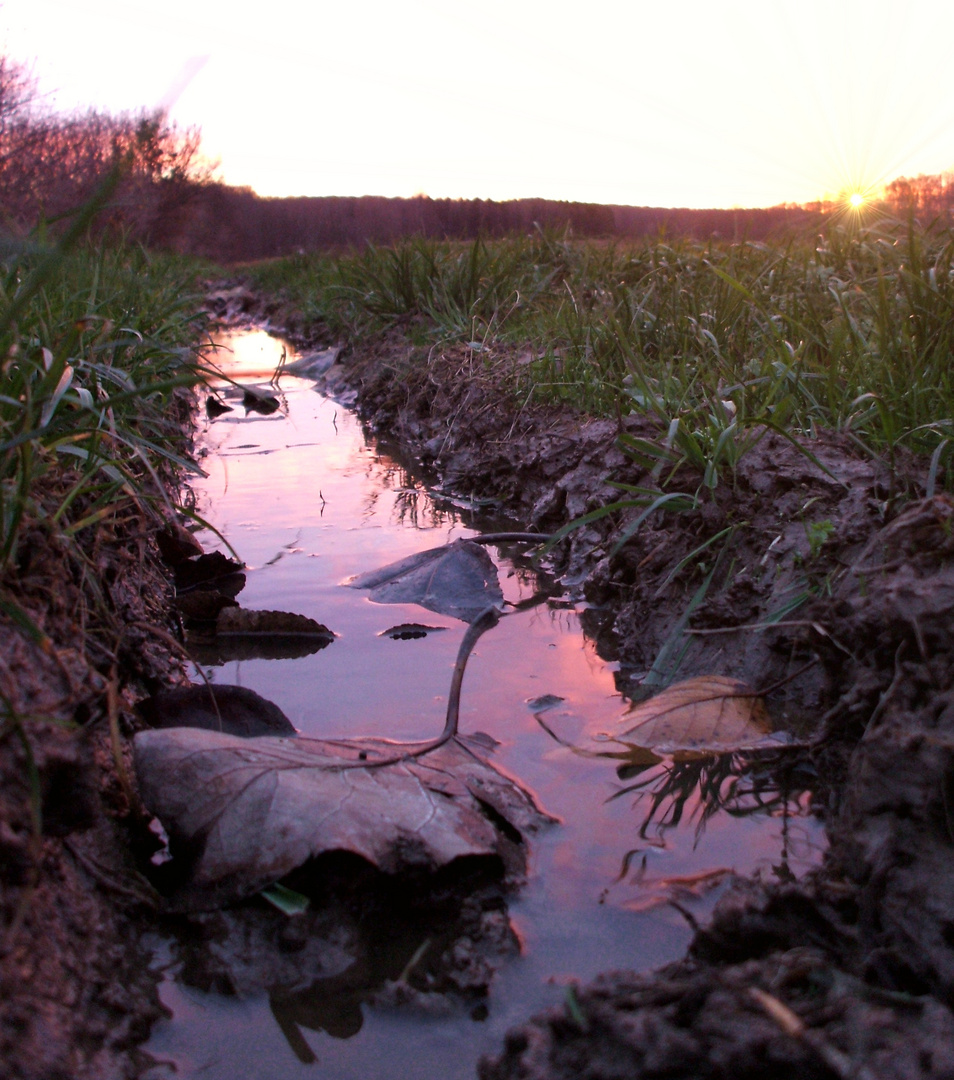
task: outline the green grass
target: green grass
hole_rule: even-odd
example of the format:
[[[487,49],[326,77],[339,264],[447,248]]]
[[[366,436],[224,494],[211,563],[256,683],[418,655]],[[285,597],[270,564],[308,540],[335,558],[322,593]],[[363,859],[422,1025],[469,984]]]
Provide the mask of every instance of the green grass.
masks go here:
[[[501,241],[454,244],[419,239],[341,256],[311,255],[270,263],[251,270],[254,286],[284,299],[310,325],[353,340],[396,329],[423,350],[462,341],[500,352],[531,346],[534,359],[514,375],[514,395],[556,401],[595,415],[647,414],[658,422],[659,439],[628,449],[653,458],[661,486],[684,463],[698,470],[703,487],[715,488],[769,425],[805,444],[821,428],[845,433],[868,452],[891,463],[900,445],[933,456],[932,481],[946,486],[954,410],[954,239],[950,233],[883,218],[871,226],[829,223],[821,236],[791,238],[779,243],[659,242],[630,246],[580,242],[544,234]]]
[[[25,532],[74,549],[80,559],[97,526],[133,506],[138,514],[157,518],[181,474],[196,467],[185,458],[181,411],[175,407],[174,390],[195,383],[195,346],[202,328],[198,297],[192,285],[194,269],[172,258],[150,256],[137,247],[71,245],[8,244],[0,256],[0,601],[5,612],[26,627],[29,621],[14,600]]]
[[[130,654],[128,608],[114,595],[112,575],[120,574],[112,553],[120,550],[131,567],[149,534],[172,514],[174,493],[195,465],[184,455],[189,445],[187,398],[176,393],[196,383],[197,346],[204,330],[200,291],[194,286],[197,266],[115,241],[95,246],[86,239],[87,228],[111,189],[108,183],[53,242],[42,229],[30,238],[0,237],[0,618],[34,645],[39,671],[18,673],[6,665],[5,680],[21,681],[28,701],[31,679],[42,680],[45,660],[67,673],[60,659],[64,647],[77,650],[104,678],[103,711],[108,715],[119,782],[126,784],[118,730],[118,686],[142,667],[136,660],[121,669],[121,653]],[[68,726],[82,722],[81,691],[73,701],[64,699],[53,713],[28,712],[0,690],[0,742],[10,739],[23,750],[33,865],[4,935],[9,942],[27,913],[37,876],[43,827],[41,785],[33,747],[40,720]],[[151,594],[140,578],[140,595],[148,593],[142,609],[148,611]]]

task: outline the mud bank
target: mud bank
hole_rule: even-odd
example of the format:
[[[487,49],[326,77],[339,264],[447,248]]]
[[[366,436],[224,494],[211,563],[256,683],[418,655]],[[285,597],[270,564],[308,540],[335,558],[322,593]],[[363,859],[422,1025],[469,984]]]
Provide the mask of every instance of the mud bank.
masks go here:
[[[890,466],[859,455],[848,439],[822,433],[803,448],[769,431],[692,509],[653,513],[618,552],[614,546],[643,510],[625,506],[570,534],[562,571],[564,584],[585,594],[603,651],[621,660],[621,688],[637,695],[670,678],[712,673],[736,676],[765,691],[774,717],[806,742],[805,759],[816,772],[831,848],[823,867],[803,884],[743,881],[720,903],[711,926],[699,927],[687,960],[647,978],[612,973],[570,995],[568,1003],[512,1033],[500,1057],[482,1063],[484,1079],[578,1076],[954,1076],[954,965],[952,784],[954,780],[954,587],[954,505],[944,496],[924,499],[924,465],[899,455]],[[661,434],[637,418],[593,421],[521,402],[502,375],[520,358],[488,356],[459,346],[410,362],[410,348],[385,341],[376,349],[342,359],[326,376],[327,391],[352,399],[373,429],[397,440],[435,475],[435,486],[491,500],[532,529],[548,532],[620,499],[621,485],[658,489],[653,472],[620,449],[620,433],[658,440]],[[700,477],[676,473],[666,490],[696,492]]]
[[[152,974],[138,942],[139,928],[158,898],[136,869],[133,853],[141,825],[129,785],[129,761],[123,743],[135,724],[132,704],[146,686],[178,677],[181,665],[166,644],[173,593],[147,538],[155,526],[131,506],[119,508],[114,520],[100,527],[85,552],[88,562],[77,562],[75,546],[61,546],[47,531],[36,527],[24,543],[14,595],[38,634],[5,616],[0,622],[0,688],[6,706],[0,745],[0,1055],[4,1076],[15,1078],[124,1078],[138,1075],[143,1062],[136,1049],[162,1012]]]

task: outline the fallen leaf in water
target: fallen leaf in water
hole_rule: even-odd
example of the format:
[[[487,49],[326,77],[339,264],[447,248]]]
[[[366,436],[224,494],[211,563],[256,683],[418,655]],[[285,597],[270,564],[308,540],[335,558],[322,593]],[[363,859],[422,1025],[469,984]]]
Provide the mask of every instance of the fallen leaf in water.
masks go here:
[[[446,629],[446,627],[436,626],[430,626],[414,623],[404,623],[381,632],[378,636],[385,636],[395,640],[405,640],[420,639],[432,633],[438,632]]]
[[[267,392],[256,388],[244,387],[243,392],[243,404],[247,412],[255,411],[263,415],[270,415],[276,412],[280,407],[280,403],[277,397]]]
[[[545,694],[537,697],[526,699],[526,703],[531,711],[535,713],[543,712],[551,709],[562,703],[565,699],[561,696],[550,694]]]
[[[209,395],[206,400],[206,413],[210,419],[214,419],[229,412],[233,411],[233,409],[213,395]]]
[[[351,588],[370,589],[370,598],[377,603],[413,603],[440,614],[472,622],[487,608],[503,606],[503,597],[494,563],[482,546],[465,540],[460,540],[451,544],[421,552],[377,570],[358,575],[347,583]]]
[[[424,756],[374,768],[360,764],[393,757],[397,747],[383,740],[326,741],[269,737],[247,740],[204,730],[181,728],[140,732],[134,739],[135,766],[144,805],[162,821],[174,844],[193,855],[191,881],[179,900],[194,906],[218,906],[259,891],[313,857],[331,851],[354,852],[384,872],[437,869],[461,857],[498,857],[510,875],[518,876],[526,870],[524,836],[552,820],[537,805],[531,793],[497,771],[475,747],[454,739]]]
[[[189,531],[177,523],[169,522],[160,530],[155,535],[156,542],[163,560],[170,566],[175,566],[191,558],[203,555],[204,551],[201,545]]]
[[[304,377],[317,378],[328,370],[335,362],[341,351],[341,347],[332,347],[327,349],[312,352],[301,355],[298,359],[285,363],[281,369],[282,373]]]
[[[227,607],[220,611],[217,619],[216,628],[217,635],[289,636],[296,635],[321,638],[331,642],[336,635],[324,625],[311,618],[296,613],[266,610],[252,610],[235,607]]]
[[[187,559],[176,564],[174,570],[176,589],[181,592],[198,587],[211,586],[224,594],[234,596],[245,586],[245,576],[242,572],[243,564],[233,560],[219,552],[213,552]]]
[[[137,708],[147,723],[156,728],[171,728],[188,727],[222,732],[243,738],[271,735],[296,735],[296,729],[277,705],[248,688],[230,685],[195,684],[161,691],[139,703]]]
[[[661,906],[698,899],[720,886],[728,879],[732,877],[733,871],[727,867],[719,867],[687,875],[675,875],[653,879],[645,878],[640,874],[636,875],[635,881],[639,886],[639,895],[628,901],[624,901],[622,905],[627,911],[644,912]]]
[[[748,685],[738,680],[719,676],[701,676],[674,684],[655,696],[632,707],[627,716],[628,725],[621,735],[632,738],[640,747],[665,753],[678,750],[708,751],[721,753],[779,744],[779,739],[772,736],[769,718],[763,699]]]
[[[214,630],[214,625],[220,612],[227,607],[238,607],[237,601],[213,588],[196,588],[176,596],[176,606],[183,617],[191,623],[210,627]]]

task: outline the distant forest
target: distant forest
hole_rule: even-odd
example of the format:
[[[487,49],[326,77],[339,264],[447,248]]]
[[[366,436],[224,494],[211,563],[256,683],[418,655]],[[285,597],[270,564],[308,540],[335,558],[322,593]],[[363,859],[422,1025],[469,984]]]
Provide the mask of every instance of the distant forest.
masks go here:
[[[22,235],[44,221],[54,228],[111,180],[111,197],[98,219],[100,229],[114,229],[149,246],[203,256],[222,262],[248,261],[312,250],[387,243],[408,235],[467,240],[547,229],[586,238],[627,239],[659,237],[758,241],[781,234],[823,228],[839,208],[832,204],[786,205],[765,209],[669,209],[524,199],[504,202],[428,198],[338,197],[261,198],[249,189],[233,188],[218,182],[201,156],[199,131],[177,129],[163,113],[114,116],[93,111],[63,117],[43,109],[28,70],[0,54],[0,230]],[[879,209],[895,216],[915,215],[925,224],[950,225],[954,211],[954,173],[898,179],[889,185]]]
[[[818,224],[818,208],[789,207],[749,210],[719,210],[665,209],[526,199],[508,201],[432,199],[428,198],[330,197],[260,198],[251,191],[213,184],[198,192],[187,229],[174,238],[176,248],[227,261],[251,260],[309,250],[388,242],[410,235],[463,240],[527,232],[536,228],[569,231],[581,238],[631,238],[662,235],[699,238],[762,239],[782,229]]]
[[[570,232],[576,237],[626,240],[650,237],[760,241],[780,235],[820,230],[839,208],[832,204],[785,205],[761,209],[703,209],[638,207],[527,199],[508,201],[365,197],[310,197],[262,198],[252,191],[206,180],[202,182],[158,183],[157,215],[148,228],[148,241],[155,245],[224,262],[249,261],[319,249],[337,249],[390,242],[409,235],[465,240],[528,232],[538,228]],[[954,215],[954,174],[899,179],[888,186],[880,211],[903,218],[913,213],[924,223],[950,224]]]

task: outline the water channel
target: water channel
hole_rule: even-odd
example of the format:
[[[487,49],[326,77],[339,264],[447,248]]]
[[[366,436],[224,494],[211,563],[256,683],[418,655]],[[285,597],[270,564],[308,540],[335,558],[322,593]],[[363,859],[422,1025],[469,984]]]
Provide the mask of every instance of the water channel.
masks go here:
[[[702,919],[725,887],[726,872],[798,875],[819,859],[824,836],[805,792],[774,800],[756,814],[738,786],[728,809],[704,818],[698,793],[689,794],[677,824],[664,804],[645,828],[651,797],[632,789],[613,761],[580,755],[560,742],[591,745],[618,728],[627,705],[615,688],[613,664],[603,661],[581,628],[580,605],[551,582],[546,599],[530,604],[541,585],[516,546],[491,550],[510,609],[497,626],[481,638],[464,677],[460,730],[485,732],[499,742],[493,756],[498,767],[530,788],[559,823],[533,838],[528,884],[510,901],[509,914],[522,950],[495,975],[485,1010],[449,1009],[437,1016],[394,1005],[361,1004],[358,1031],[328,1031],[319,1024],[299,1031],[315,1060],[306,1064],[277,1023],[265,992],[240,998],[201,991],[184,981],[177,946],[171,939],[155,939],[155,965],[164,972],[160,992],[171,1018],[158,1023],[146,1048],[157,1061],[149,1080],[175,1075],[213,1080],[313,1080],[473,1078],[479,1055],[499,1052],[506,1029],[565,997],[567,982],[616,968],[649,969],[683,956],[692,934],[683,915],[665,901],[675,894],[684,908]],[[342,586],[349,577],[473,533],[522,526],[481,517],[466,501],[434,493],[364,431],[353,411],[319,393],[312,379],[284,373],[272,389],[282,406],[271,415],[244,411],[233,387],[223,387],[234,411],[201,423],[198,443],[207,477],[194,485],[198,511],[222,533],[248,565],[242,607],[298,612],[322,622],[339,635],[330,647],[298,659],[248,659],[205,668],[212,682],[246,686],[278,704],[304,735],[318,737],[376,735],[405,740],[426,739],[442,729],[451,670],[466,625],[412,606],[374,604],[364,592]],[[292,347],[258,330],[224,336],[215,361],[237,382],[265,386],[282,356],[296,360]],[[382,633],[402,622],[444,627],[422,638],[396,641]],[[212,532],[198,534],[208,550],[224,546]],[[657,788],[666,778],[666,765],[658,767]],[[560,699],[541,714],[539,701]]]

